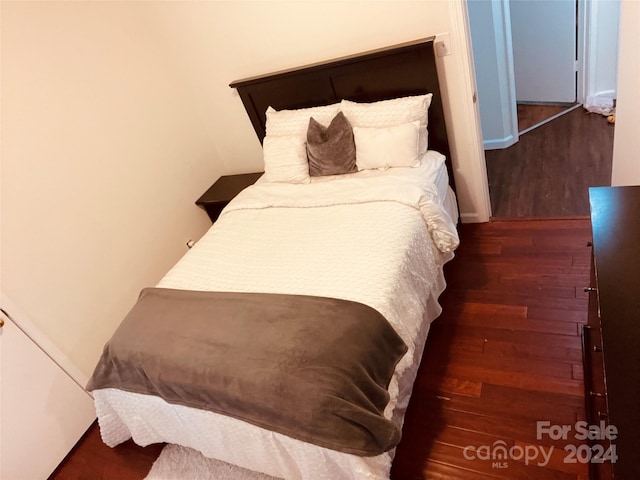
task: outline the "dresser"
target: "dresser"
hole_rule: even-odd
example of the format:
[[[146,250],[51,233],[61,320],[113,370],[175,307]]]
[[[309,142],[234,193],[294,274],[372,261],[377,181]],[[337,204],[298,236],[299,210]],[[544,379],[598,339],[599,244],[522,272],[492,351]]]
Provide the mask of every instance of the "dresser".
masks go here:
[[[589,191],[593,239],[591,285],[584,289],[589,292],[589,320],[584,330],[585,380],[587,420],[590,425],[598,425],[601,432],[609,426],[615,427],[617,434],[615,439],[595,438],[592,444],[592,452],[606,450],[614,445],[615,461],[607,461],[602,464],[592,463],[590,473],[593,478],[613,478],[617,480],[640,479],[640,186],[634,187],[591,187]]]

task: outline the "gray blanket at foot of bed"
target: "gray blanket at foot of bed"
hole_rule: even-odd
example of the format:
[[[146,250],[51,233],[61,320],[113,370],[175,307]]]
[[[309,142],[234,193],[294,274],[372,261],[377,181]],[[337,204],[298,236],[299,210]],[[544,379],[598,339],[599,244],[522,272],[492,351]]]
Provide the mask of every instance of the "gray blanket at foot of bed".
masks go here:
[[[110,388],[159,396],[168,402],[221,413],[294,438],[335,450],[363,456],[378,455],[396,446],[400,439],[400,430],[382,415],[389,398],[388,386],[396,365],[408,348],[382,315],[370,307],[356,302],[322,297],[252,293],[207,292],[150,288],[142,291],[138,301],[107,344],[87,388],[91,390]]]

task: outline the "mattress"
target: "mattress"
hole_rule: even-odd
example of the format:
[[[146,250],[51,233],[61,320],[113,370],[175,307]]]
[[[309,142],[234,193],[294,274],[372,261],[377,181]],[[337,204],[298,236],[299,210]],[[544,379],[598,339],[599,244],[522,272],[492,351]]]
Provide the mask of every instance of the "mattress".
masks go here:
[[[367,304],[382,313],[408,346],[408,352],[397,365],[389,388],[390,398],[384,415],[401,427],[419,364],[430,323],[441,311],[436,299],[446,286],[441,268],[452,256],[457,243],[455,198],[450,190],[443,157],[435,152],[428,152],[417,167],[395,168],[384,171],[370,171],[319,180],[309,185],[277,185],[261,182],[245,190],[228,205],[216,223],[203,237],[159,282],[158,287],[198,290],[279,293],[333,297]],[[312,445],[223,415],[168,403],[160,398],[110,389],[93,391],[103,439],[111,447],[131,438],[141,446],[164,441],[196,449],[206,456],[279,478],[294,479],[340,479],[388,478],[394,450],[372,457],[356,456]]]

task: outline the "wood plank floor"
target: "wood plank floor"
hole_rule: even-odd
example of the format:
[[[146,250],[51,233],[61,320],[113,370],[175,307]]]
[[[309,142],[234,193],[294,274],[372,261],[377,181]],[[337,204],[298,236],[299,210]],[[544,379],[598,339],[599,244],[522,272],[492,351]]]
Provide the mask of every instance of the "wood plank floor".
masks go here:
[[[433,324],[391,474],[394,480],[443,479],[586,479],[587,469],[581,464],[565,464],[563,447],[567,442],[536,438],[536,422],[545,420],[557,425],[574,425],[578,419],[584,419],[581,343],[578,327],[587,320],[587,298],[582,289],[589,281],[590,250],[585,245],[591,239],[588,219],[509,221],[461,226],[462,243],[454,260],[445,267],[449,286],[441,298],[444,314]],[[143,479],[162,446],[138,447],[129,442],[111,450],[102,444],[95,426],[50,479],[55,480],[138,480]],[[527,466],[523,460],[507,460],[507,468],[493,468],[490,460],[465,459],[464,447],[493,446],[500,441],[511,448],[555,447],[549,463],[544,469],[533,461]]]
[[[575,479],[587,477],[587,467],[581,464],[565,464],[563,446],[578,442],[571,437],[568,442],[537,438],[536,421],[546,421],[559,425],[575,425],[576,421],[585,418],[580,327],[587,319],[587,299],[582,289],[589,281],[590,249],[585,246],[590,239],[589,220],[507,221],[476,225],[462,225],[462,242],[455,260],[445,268],[449,286],[441,298],[444,313],[432,326],[393,469],[392,479]],[[493,468],[491,460],[465,459],[464,447],[492,447],[502,441],[506,446],[555,447],[549,466],[538,466],[538,460],[527,465],[523,460],[507,460],[507,468]]]
[[[108,447],[102,442],[96,421],[90,428],[72,451],[58,468],[49,478],[49,480],[141,480],[145,478],[160,453],[165,444],[156,444],[145,447],[140,447],[130,440],[113,448]]]
[[[563,112],[570,108],[570,105],[548,105],[526,104],[517,104],[517,109],[518,131],[521,132],[549,119],[554,116]]]
[[[601,115],[586,113],[584,109],[579,108],[564,115],[521,136],[519,142],[506,149],[485,151],[493,218],[549,218],[567,216],[585,216],[589,214],[588,187],[610,185],[613,153],[614,127]]]

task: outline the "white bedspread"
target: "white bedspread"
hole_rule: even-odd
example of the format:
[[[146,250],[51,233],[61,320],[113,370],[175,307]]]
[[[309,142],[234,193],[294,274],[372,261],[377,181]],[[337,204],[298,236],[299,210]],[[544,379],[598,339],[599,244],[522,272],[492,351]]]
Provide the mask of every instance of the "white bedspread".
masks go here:
[[[441,266],[451,258],[458,241],[453,213],[445,208],[451,194],[444,198],[433,183],[443,170],[442,157],[429,153],[419,168],[400,168],[368,175],[354,175],[303,185],[277,184],[262,182],[247,189],[229,204],[216,223],[159,283],[159,287],[199,290],[281,293],[334,297],[365,303],[381,312],[408,345],[409,351],[398,364],[390,386],[391,399],[384,413],[401,427],[430,323],[441,311],[436,299],[445,287]],[[142,445],[158,442],[174,443],[200,450],[204,455],[277,477],[289,479],[339,479],[388,478],[394,451],[374,457],[360,457],[319,447],[222,415],[167,403],[155,397],[107,389],[94,392],[103,440],[111,447],[130,438]]]

